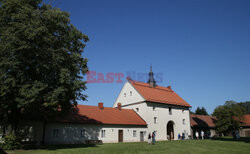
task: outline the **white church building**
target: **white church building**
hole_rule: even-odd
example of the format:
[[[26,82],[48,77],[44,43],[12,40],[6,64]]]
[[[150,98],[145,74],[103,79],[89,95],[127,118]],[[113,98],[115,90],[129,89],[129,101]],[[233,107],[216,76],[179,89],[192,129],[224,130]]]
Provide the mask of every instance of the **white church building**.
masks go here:
[[[113,107],[104,107],[103,103],[99,103],[98,106],[78,105],[76,109],[66,116],[48,120],[45,125],[44,123],[35,121],[26,121],[21,124],[31,131],[30,140],[38,143],[53,144],[76,144],[90,142],[133,142],[146,141],[149,133],[155,132],[157,141],[162,140],[178,139],[178,134],[184,135],[187,139],[191,132],[189,107],[190,109],[191,106],[177,94],[172,90],[170,86],[166,87],[158,86],[153,76],[152,67],[149,73],[149,79],[147,83],[135,81],[128,77],[126,82],[123,87],[114,104]]]
[[[113,107],[116,107],[118,103],[121,103],[122,107],[128,109],[132,109],[142,118],[146,121],[147,125],[147,134],[150,133],[155,132],[157,141],[158,140],[178,139],[178,134],[183,135],[183,132],[187,139],[190,134],[190,116],[189,109],[191,106],[184,100],[172,90],[170,86],[164,87],[156,85],[156,82],[153,77],[152,67],[149,74],[149,79],[148,83],[144,83],[136,81],[134,81],[128,77],[126,82],[123,87]]]

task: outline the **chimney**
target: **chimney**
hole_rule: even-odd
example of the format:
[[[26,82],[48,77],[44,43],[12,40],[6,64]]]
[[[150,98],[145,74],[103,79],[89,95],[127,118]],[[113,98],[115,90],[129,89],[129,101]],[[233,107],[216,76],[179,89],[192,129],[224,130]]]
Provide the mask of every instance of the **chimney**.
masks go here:
[[[121,108],[121,103],[119,103],[118,102],[117,107],[120,111],[122,107]]]
[[[170,89],[170,91],[174,92],[173,91],[171,86],[170,86],[166,87]]]
[[[103,102],[99,102],[98,105],[99,110],[100,109],[104,109]]]

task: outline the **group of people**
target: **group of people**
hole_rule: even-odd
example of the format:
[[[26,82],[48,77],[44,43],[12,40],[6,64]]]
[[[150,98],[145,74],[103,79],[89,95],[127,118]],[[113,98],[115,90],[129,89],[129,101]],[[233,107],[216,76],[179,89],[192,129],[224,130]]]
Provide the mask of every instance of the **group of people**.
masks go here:
[[[234,139],[239,139],[240,138],[239,131],[237,130],[233,131],[232,130],[232,135]]]
[[[204,137],[204,131],[202,129],[201,134],[201,138],[203,141]],[[199,132],[197,130],[195,134],[197,140],[198,138],[199,140]]]
[[[152,137],[150,133],[149,132],[148,139],[148,144],[152,144],[150,143],[155,144],[156,143],[155,136],[155,132],[152,132]]]
[[[150,143],[155,144],[156,143],[155,136],[155,132],[152,132],[152,136],[149,132],[148,139],[148,144],[152,144]],[[178,135],[178,139],[185,139],[185,133],[182,133],[182,137],[179,133]],[[202,141],[204,138],[204,132],[205,131],[201,130],[200,134],[201,136]],[[199,139],[199,132],[197,131],[196,130],[195,135],[196,139]]]
[[[182,133],[182,135],[178,134],[178,140],[182,139],[183,141],[185,138],[185,133]]]

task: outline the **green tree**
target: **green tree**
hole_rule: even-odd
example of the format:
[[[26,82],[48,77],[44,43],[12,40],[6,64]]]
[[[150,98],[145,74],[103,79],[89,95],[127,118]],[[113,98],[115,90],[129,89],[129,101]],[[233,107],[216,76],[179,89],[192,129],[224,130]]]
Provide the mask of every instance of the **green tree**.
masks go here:
[[[198,107],[195,112],[195,114],[202,115],[208,115],[208,114],[205,108],[203,106],[202,108]]]
[[[193,111],[189,110],[190,112],[190,114],[195,114]]]
[[[88,37],[74,27],[71,23],[69,17],[69,13],[62,11],[47,4],[42,3],[42,0],[0,0],[0,111],[1,125],[11,125],[12,130],[16,132],[19,120],[24,115],[33,115],[40,116],[44,119],[54,115],[58,112],[67,112],[75,105],[77,105],[77,100],[85,100],[87,96],[81,93],[86,89],[86,84],[82,79],[83,75],[87,72],[87,59],[82,56],[85,43],[89,40]]]
[[[245,110],[245,114],[250,114],[250,101],[245,101],[247,102],[240,102],[239,105],[243,107]]]
[[[220,106],[219,106],[214,110],[213,115],[214,116],[216,117],[217,121],[215,122],[218,132],[225,134],[227,134],[234,130],[235,130],[239,129],[240,125],[240,121],[243,120],[244,110],[244,108],[242,107],[237,103],[233,101],[226,101],[224,105]]]

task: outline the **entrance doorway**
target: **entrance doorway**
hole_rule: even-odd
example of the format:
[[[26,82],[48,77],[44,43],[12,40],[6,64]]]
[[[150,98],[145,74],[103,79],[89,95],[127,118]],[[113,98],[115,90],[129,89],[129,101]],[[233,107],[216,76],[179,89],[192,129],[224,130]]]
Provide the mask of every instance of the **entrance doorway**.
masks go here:
[[[169,121],[167,124],[167,138],[170,140],[174,139],[174,122],[173,121]]]
[[[118,142],[123,142],[123,130],[118,130]]]
[[[140,141],[143,142],[144,142],[144,132],[142,130],[140,133]]]

